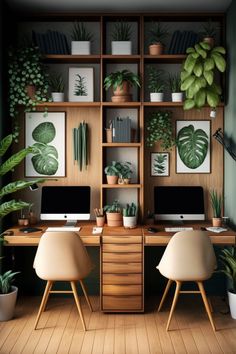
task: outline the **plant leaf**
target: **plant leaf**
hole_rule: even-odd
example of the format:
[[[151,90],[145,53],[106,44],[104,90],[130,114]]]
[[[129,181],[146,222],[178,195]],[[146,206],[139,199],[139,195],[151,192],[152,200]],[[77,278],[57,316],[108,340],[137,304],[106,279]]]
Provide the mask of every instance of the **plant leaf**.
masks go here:
[[[190,53],[186,59],[184,63],[184,69],[190,73],[192,73],[194,67],[196,62],[196,60]]]
[[[213,70],[215,66],[214,60],[211,58],[207,58],[205,62],[204,63],[204,71],[206,71]]]
[[[216,93],[210,90],[207,90],[207,103],[208,103],[210,107],[215,108],[219,104],[220,100],[219,95]]]
[[[203,67],[201,63],[199,62],[195,64],[193,71],[196,76],[199,77],[201,76],[203,71]]]
[[[195,97],[195,103],[197,108],[201,108],[203,105],[204,107],[204,105],[206,101],[206,90],[203,88],[201,88],[197,93]]]
[[[21,180],[13,182],[10,183],[3,187],[0,191],[0,198],[4,196],[5,195],[10,194],[17,191],[28,187],[31,186],[36,183],[43,183],[47,180],[45,179],[40,178],[32,181],[27,181]]]
[[[181,85],[181,89],[182,91],[186,91],[194,82],[195,81],[195,77],[192,75],[188,77],[187,78]]]
[[[214,79],[214,75],[212,71],[204,71],[203,73],[204,77],[206,80],[208,84],[208,85],[212,85]]]
[[[215,52],[222,54],[226,54],[226,51],[224,47],[218,46],[219,47],[215,47],[212,49],[212,53],[216,53]]]
[[[205,59],[206,59],[207,55],[206,51],[202,49],[200,45],[198,44],[197,44],[194,46],[198,54],[201,55],[202,58]]]
[[[195,104],[194,100],[192,99],[189,99],[185,100],[183,108],[185,109],[183,110],[188,110],[194,108]]]
[[[213,59],[218,70],[223,73],[225,71],[226,67],[226,62],[224,58],[223,59],[222,55],[216,52],[214,53],[212,53],[211,56]]]
[[[4,175],[11,170],[21,162],[29,153],[33,152],[33,148],[32,147],[28,147],[19,151],[19,152],[13,155],[0,166],[0,176],[2,176]]]
[[[10,213],[13,211],[21,210],[21,209],[29,206],[29,203],[27,203],[22,201],[10,200],[12,201],[8,201],[0,205],[0,218],[1,218]]]
[[[1,140],[0,145],[0,157],[2,157],[8,149],[12,143],[13,139],[13,138],[12,134],[11,134],[7,136]]]

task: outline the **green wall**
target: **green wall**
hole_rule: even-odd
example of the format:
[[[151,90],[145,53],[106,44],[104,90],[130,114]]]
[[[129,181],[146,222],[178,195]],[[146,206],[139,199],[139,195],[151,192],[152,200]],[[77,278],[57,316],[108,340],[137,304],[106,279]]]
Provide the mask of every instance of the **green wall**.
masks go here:
[[[225,108],[225,135],[231,140],[229,140],[234,151],[236,154],[236,44],[235,40],[236,32],[236,23],[235,19],[236,13],[236,1],[232,1],[232,3],[227,12],[227,16],[226,21],[227,25],[226,29],[227,37],[226,45],[227,49],[227,61],[228,65],[227,78],[227,104]],[[229,216],[233,226],[236,226],[236,162],[231,158],[227,152],[225,154],[225,180],[224,184],[225,192],[225,215]]]

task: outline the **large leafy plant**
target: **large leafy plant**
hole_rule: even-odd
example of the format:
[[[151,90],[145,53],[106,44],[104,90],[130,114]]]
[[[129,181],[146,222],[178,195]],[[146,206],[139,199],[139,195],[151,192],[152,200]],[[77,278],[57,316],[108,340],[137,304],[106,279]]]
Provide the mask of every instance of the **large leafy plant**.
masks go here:
[[[147,132],[146,143],[148,147],[153,147],[155,143],[160,141],[161,143],[161,147],[164,149],[168,149],[172,147],[175,143],[175,141],[173,137],[173,131],[172,112],[168,111],[155,111],[150,113],[147,124],[146,129]]]
[[[193,108],[200,108],[207,103],[210,107],[214,108],[219,104],[222,91],[221,87],[215,81],[215,75],[216,71],[223,73],[226,68],[226,62],[223,56],[226,52],[223,47],[217,47],[211,48],[210,45],[204,42],[201,42],[193,47],[187,49],[187,58],[183,64],[183,68],[181,74],[181,90],[186,92],[186,99],[184,103],[184,109],[187,110]]]
[[[124,69],[125,70],[110,73],[104,80],[104,86],[107,91],[111,86],[115,91],[118,87],[122,87],[122,83],[125,81],[127,81],[130,85],[131,86],[135,85],[140,87],[140,79],[138,75],[128,70]]]
[[[223,272],[228,278],[231,282],[231,286],[230,291],[236,294],[236,248],[232,246],[225,249],[223,249],[219,257],[223,267],[220,271],[221,272]]]
[[[8,70],[9,80],[9,108],[10,116],[13,118],[14,130],[13,134],[16,138],[19,134],[19,127],[17,121],[17,117],[19,113],[19,105],[23,105],[25,112],[35,111],[37,103],[48,101],[47,95],[48,87],[47,75],[43,67],[41,54],[38,47],[34,46],[24,46],[17,48],[11,48],[9,51],[9,66]],[[35,87],[34,97],[31,97],[27,88],[28,84]]]
[[[198,168],[203,162],[205,160],[208,150],[208,137],[204,130],[200,129],[194,129],[193,125],[189,125],[182,128],[179,132],[177,136],[177,143],[178,151],[180,158],[185,165],[189,168],[194,169]]]

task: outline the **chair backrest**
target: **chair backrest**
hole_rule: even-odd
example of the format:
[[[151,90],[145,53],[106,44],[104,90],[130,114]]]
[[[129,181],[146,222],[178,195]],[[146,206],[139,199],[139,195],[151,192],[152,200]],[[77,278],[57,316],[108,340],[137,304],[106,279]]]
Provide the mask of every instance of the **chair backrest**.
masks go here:
[[[37,274],[40,278],[47,280],[79,280],[85,278],[93,268],[92,263],[85,247],[78,234],[74,232],[67,231],[53,232],[45,232],[41,238],[38,246],[34,262],[34,267]]]
[[[216,259],[213,247],[211,241],[206,232],[194,230],[192,231],[182,231],[175,234],[171,239],[167,246],[160,262],[157,268],[159,269],[160,273],[169,279],[182,281],[193,280],[204,280],[209,278],[212,274],[216,265]]]

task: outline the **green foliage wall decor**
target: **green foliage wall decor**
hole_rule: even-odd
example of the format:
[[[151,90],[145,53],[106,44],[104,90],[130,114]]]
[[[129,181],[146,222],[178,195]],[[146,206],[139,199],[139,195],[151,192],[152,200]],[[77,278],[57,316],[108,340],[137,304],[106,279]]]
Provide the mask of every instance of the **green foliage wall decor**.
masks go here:
[[[86,85],[85,78],[78,74],[77,75],[76,74],[77,78],[75,81],[74,94],[74,95],[79,96],[87,96],[88,94]]]
[[[156,142],[160,141],[161,143],[161,147],[164,149],[169,149],[175,144],[175,140],[173,137],[173,131],[172,112],[170,111],[154,111],[149,114],[146,129],[146,143],[148,147],[153,147]]]

